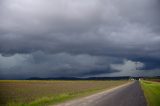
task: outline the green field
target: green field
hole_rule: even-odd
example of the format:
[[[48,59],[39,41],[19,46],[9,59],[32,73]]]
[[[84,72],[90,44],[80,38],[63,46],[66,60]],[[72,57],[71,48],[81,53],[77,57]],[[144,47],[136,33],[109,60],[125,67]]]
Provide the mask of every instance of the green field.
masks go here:
[[[46,106],[50,104],[55,104],[61,102],[78,97],[84,96],[97,92],[114,87],[125,83],[129,81],[53,81],[55,80],[49,81],[41,81],[31,80],[33,81],[25,80],[20,80],[22,81],[14,80],[1,80],[0,83],[0,106]]]
[[[160,106],[160,82],[150,81],[143,81],[145,80],[141,81],[141,84],[144,91],[144,93],[148,103],[148,106]]]

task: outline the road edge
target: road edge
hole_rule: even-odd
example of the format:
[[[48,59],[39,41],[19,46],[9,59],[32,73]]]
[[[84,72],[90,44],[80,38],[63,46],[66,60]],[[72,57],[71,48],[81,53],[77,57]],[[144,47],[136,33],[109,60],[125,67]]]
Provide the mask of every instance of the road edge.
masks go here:
[[[94,98],[96,96],[101,96],[108,93],[112,92],[116,90],[130,85],[134,83],[136,81],[132,81],[128,82],[124,84],[111,88],[100,92],[96,93],[83,97],[74,99],[67,101],[66,101],[62,103],[51,105],[48,106],[68,106],[69,104],[73,104],[75,102],[80,102],[84,100],[89,100],[87,99]]]

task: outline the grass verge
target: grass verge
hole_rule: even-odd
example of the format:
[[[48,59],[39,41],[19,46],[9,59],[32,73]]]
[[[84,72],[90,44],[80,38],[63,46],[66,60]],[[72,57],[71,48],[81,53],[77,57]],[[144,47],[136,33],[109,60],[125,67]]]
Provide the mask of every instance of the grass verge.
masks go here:
[[[67,93],[61,94],[51,97],[44,97],[40,98],[28,103],[18,103],[14,102],[10,101],[12,102],[8,102],[7,106],[49,106],[47,105],[54,104],[52,105],[59,103],[64,102],[68,100],[75,99],[81,97],[82,97],[95,93],[100,92],[108,89],[93,89],[88,91],[83,92],[73,93]]]
[[[141,85],[144,92],[145,96],[147,100],[148,106],[160,106],[160,83],[159,82],[147,81],[143,80],[142,82],[141,80]]]

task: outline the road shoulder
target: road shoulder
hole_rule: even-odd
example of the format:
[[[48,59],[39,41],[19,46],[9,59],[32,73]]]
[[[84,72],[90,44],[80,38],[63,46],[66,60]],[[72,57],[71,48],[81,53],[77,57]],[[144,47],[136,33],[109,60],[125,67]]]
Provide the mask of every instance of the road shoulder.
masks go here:
[[[49,105],[52,106],[73,106],[77,104],[83,103],[87,103],[92,102],[96,100],[109,93],[114,91],[115,90],[128,86],[133,83],[135,82],[133,80],[132,82],[128,82],[126,83],[115,87],[101,92],[94,94],[92,94],[92,95],[80,98],[68,101],[66,101],[66,102],[55,105]]]

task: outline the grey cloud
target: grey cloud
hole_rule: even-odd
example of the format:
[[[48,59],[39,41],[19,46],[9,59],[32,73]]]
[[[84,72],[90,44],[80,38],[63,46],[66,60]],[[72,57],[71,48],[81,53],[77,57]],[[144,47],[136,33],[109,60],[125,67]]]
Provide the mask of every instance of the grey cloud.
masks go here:
[[[147,65],[152,64],[158,66],[157,59],[160,60],[160,25],[159,4],[160,4],[158,0],[112,0],[73,0],[54,0],[50,1],[42,0],[0,0],[0,52],[5,60],[9,56],[13,57],[19,55],[29,55],[32,59],[26,60],[28,61],[27,66],[20,65],[20,64],[14,67],[16,71],[17,70],[26,67],[34,72],[36,70],[53,70],[48,68],[52,63],[56,65],[55,61],[62,60],[64,61],[59,61],[60,67],[63,69],[56,69],[61,70],[66,69],[71,70],[75,69],[80,71],[72,72],[67,71],[69,75],[80,75],[85,76],[83,71],[81,74],[80,70],[86,70],[86,75],[92,72],[97,74],[97,70],[111,70],[108,66],[113,63],[123,63],[123,59],[133,60],[141,62]],[[94,57],[103,57],[103,59],[98,60],[103,64],[104,63],[108,65],[98,66],[92,63]],[[74,63],[81,55],[85,61],[82,61],[82,63]],[[44,68],[35,68],[35,63],[45,65]],[[70,69],[68,68],[71,67],[64,64],[69,62],[73,66],[75,66]],[[86,64],[91,64],[94,66],[89,66],[87,67],[83,65],[80,67],[83,62]],[[56,55],[53,59],[53,55],[61,54],[62,55],[62,56],[56,59]],[[153,61],[149,63],[147,61],[142,61],[147,58]],[[39,53],[40,50],[43,54],[44,53],[41,57]],[[66,71],[59,71],[60,74]],[[62,54],[67,54],[68,55],[63,56]],[[3,56],[7,56],[6,58]],[[88,60],[86,59],[91,58]]]
[[[111,68],[116,70],[120,70],[120,72],[118,72],[118,75],[124,75],[129,76],[138,74],[137,70],[139,70],[145,67],[144,63],[140,62],[136,61],[138,62],[129,60],[124,60],[123,64],[111,64]],[[115,74],[117,73],[113,73],[111,74]]]
[[[111,70],[109,65],[111,62],[115,62],[118,60],[110,57],[92,56],[83,54],[79,55],[72,55],[64,53],[57,54],[51,55],[53,54],[46,54],[42,52],[38,51],[40,52],[35,52],[31,54],[17,54],[13,56],[7,57],[0,56],[0,62],[1,78],[11,78],[16,78],[18,75],[19,77],[18,78],[38,77],[48,77],[67,76],[82,76],[80,77],[95,75],[95,74],[98,75],[104,73],[111,73],[115,71]]]
[[[93,53],[97,50],[100,53],[104,51],[104,49],[110,50],[114,52],[118,48],[125,50],[131,50],[131,52],[138,50],[141,50],[141,52],[145,52],[154,49],[159,50],[159,47],[154,47],[159,44],[159,33],[153,32],[154,29],[159,28],[159,23],[157,26],[158,19],[153,19],[154,17],[158,17],[156,13],[154,14],[148,10],[156,11],[157,9],[153,6],[156,6],[156,0],[152,1],[148,0],[146,1],[142,0],[141,2],[131,0],[122,2],[118,0],[114,1],[106,0],[108,1],[99,1],[95,0],[86,2],[87,1],[67,1],[67,2],[63,0],[59,1],[56,0],[47,2],[43,0],[34,1],[21,1],[17,0],[9,1],[7,0],[2,3],[4,8],[1,11],[1,23],[0,28],[2,33],[1,36],[1,44],[0,48],[1,52],[8,53],[22,53],[38,51],[39,50],[51,52],[70,52],[79,53],[84,52],[89,53]],[[144,19],[147,17],[152,17],[148,19],[150,20]],[[146,23],[151,22],[150,25]],[[91,50],[85,50],[89,48]],[[155,23],[155,25],[151,25]]]

